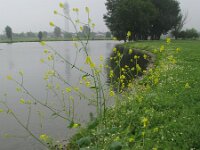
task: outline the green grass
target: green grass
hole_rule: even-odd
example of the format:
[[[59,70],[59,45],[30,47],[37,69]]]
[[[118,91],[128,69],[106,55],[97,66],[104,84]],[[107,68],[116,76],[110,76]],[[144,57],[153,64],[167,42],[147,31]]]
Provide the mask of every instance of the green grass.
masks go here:
[[[200,41],[174,41],[168,46],[166,45],[165,52],[157,54],[157,59],[152,73],[149,72],[142,80],[135,81],[132,88],[125,92],[120,97],[116,98],[117,104],[107,110],[105,119],[101,121],[98,119],[90,122],[87,128],[80,130],[71,140],[71,144],[68,145],[69,149],[75,150],[80,148],[93,150],[98,149],[129,150],[149,150],[153,149],[166,150],[196,150],[200,149],[200,65]],[[161,41],[155,41],[153,42],[144,42],[130,43],[129,47],[138,47],[148,49],[151,51],[165,42]],[[173,65],[171,58],[170,60],[172,54],[177,62]],[[181,52],[177,53],[175,51],[176,47],[181,48]],[[147,126],[144,128],[144,121]]]

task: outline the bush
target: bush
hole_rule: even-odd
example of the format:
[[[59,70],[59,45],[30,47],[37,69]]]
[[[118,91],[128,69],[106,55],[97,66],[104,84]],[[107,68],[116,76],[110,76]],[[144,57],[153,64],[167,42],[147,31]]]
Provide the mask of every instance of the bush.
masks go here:
[[[184,31],[182,31],[180,32],[178,37],[182,39],[194,39],[199,38],[199,35],[196,29],[192,28],[193,29],[187,29]]]

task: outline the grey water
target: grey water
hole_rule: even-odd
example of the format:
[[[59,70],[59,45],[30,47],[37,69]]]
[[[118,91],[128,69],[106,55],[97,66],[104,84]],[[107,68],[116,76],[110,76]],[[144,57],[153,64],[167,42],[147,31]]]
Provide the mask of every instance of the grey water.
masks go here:
[[[24,86],[30,91],[33,96],[42,101],[48,98],[48,100],[53,105],[57,105],[53,95],[49,94],[46,88],[46,82],[43,78],[44,74],[50,67],[46,64],[41,64],[40,59],[48,57],[43,51],[45,48],[38,43],[15,43],[11,44],[0,44],[0,101],[6,101],[9,106],[26,126],[28,114],[28,107],[19,103],[20,98],[31,99],[27,94],[18,92],[16,91],[17,85],[12,81],[6,79],[6,75],[11,75],[16,81],[21,81],[21,77],[18,72],[22,69],[24,73],[23,82]],[[30,136],[27,133],[16,121],[12,116],[4,112],[5,113],[0,113],[0,150],[32,150],[45,149],[39,143]],[[68,121],[58,118],[53,118],[50,111],[43,107],[37,104],[31,108],[30,124],[28,125],[32,132],[38,136],[42,133],[47,134],[53,138],[60,140],[68,139],[77,131],[74,129],[67,129]],[[85,61],[85,56],[82,51],[77,53],[77,51],[72,42],[68,41],[68,42],[62,41],[64,42],[47,42],[48,45],[52,47],[66,59],[70,61],[71,63],[84,68],[84,70],[89,71],[86,66]],[[109,57],[114,46],[120,42],[115,41],[90,41],[88,47],[88,52],[94,62],[98,65],[102,63],[98,58],[102,55],[105,59]],[[83,74],[62,61],[59,57],[55,57],[55,67],[65,80],[77,87]],[[77,120],[84,124],[89,120],[89,112],[95,112],[95,107],[89,104],[89,102],[83,99],[75,99],[75,116]],[[90,93],[87,88],[81,87],[81,91],[86,94]],[[5,109],[5,108],[0,102],[0,109]]]

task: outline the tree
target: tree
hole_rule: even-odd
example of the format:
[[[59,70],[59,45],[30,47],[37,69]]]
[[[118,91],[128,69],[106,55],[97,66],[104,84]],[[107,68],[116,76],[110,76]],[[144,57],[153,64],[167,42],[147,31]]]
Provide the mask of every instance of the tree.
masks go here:
[[[58,37],[56,38],[61,37],[61,31],[60,27],[57,27],[57,25],[54,29],[54,33],[55,37]]]
[[[186,29],[185,31],[181,31],[178,36],[179,38],[184,39],[194,39],[199,38],[199,35],[197,30],[193,28],[191,29]]]
[[[151,30],[150,28],[151,34],[151,38],[154,39],[160,39],[161,34],[165,34],[170,30],[177,26],[177,25],[180,21],[180,15],[181,11],[180,9],[179,2],[176,0],[151,0],[151,1],[155,6],[157,10],[157,16],[154,21],[153,19]]]
[[[127,37],[127,32],[130,31],[132,32],[130,39],[137,40],[143,40],[148,38],[149,35],[153,39],[160,39],[161,34],[167,33],[170,30],[175,26],[177,25],[178,21],[178,17],[180,14],[180,10],[179,3],[175,0],[107,0],[106,4],[107,12],[104,16],[104,19],[113,36],[117,37],[117,39],[126,41]]]
[[[38,35],[34,33],[30,31],[31,32],[27,32],[26,34],[28,38],[38,37],[36,36]]]
[[[47,38],[48,33],[45,31],[42,32],[43,38]]]
[[[185,14],[185,15],[180,14],[179,16],[177,25],[173,28],[171,34],[172,32],[172,35],[176,38],[174,39],[178,39],[178,37],[182,29],[186,22],[188,16],[188,12],[186,13]]]
[[[12,28],[8,26],[6,26],[5,29],[6,34],[7,38],[11,40],[12,42],[12,36],[13,32],[12,34]]]
[[[64,38],[72,38],[72,34],[68,32],[64,32],[63,35],[64,33]]]
[[[86,25],[84,25],[83,28],[82,32],[84,36],[89,36],[91,31],[90,27]]]
[[[43,34],[41,30],[38,34],[39,41],[41,41],[43,36]]]
[[[107,38],[111,38],[111,32],[106,32],[106,36]]]

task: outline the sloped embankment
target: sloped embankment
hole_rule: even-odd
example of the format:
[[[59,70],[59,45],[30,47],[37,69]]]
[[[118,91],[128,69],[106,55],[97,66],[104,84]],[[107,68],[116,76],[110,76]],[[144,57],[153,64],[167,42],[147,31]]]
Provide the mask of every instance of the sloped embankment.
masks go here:
[[[179,41],[171,44],[164,44],[161,42],[143,42],[142,46],[151,46],[151,51],[156,54],[155,68],[149,70],[149,71],[143,79],[134,82],[131,88],[124,92],[120,97],[116,96],[117,105],[116,105],[106,111],[106,119],[102,120],[97,119],[92,121],[88,124],[87,128],[83,129],[72,138],[69,145],[69,149],[78,149],[82,148],[95,150],[108,149],[118,150],[123,149],[137,149],[179,149],[183,150],[190,149],[200,149],[199,139],[200,139],[200,91],[200,72],[199,67],[200,59],[200,43],[196,41]],[[134,47],[138,44],[141,45],[141,43],[136,43],[134,44],[128,44],[129,48]]]

